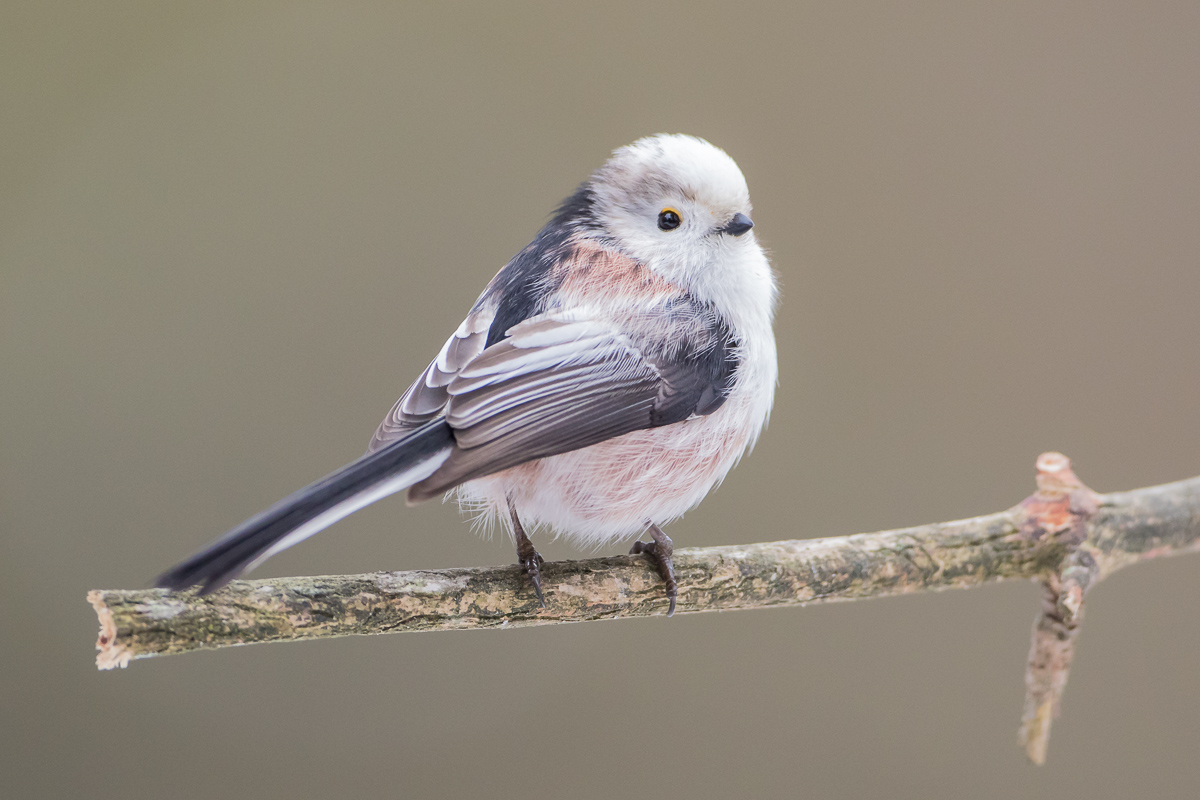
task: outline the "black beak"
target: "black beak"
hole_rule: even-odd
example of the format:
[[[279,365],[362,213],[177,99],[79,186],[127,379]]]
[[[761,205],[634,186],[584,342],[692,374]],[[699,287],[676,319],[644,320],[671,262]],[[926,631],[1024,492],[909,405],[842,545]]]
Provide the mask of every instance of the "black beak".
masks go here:
[[[753,222],[747,215],[738,212],[723,228],[719,229],[720,232],[730,234],[734,236],[741,236],[755,226]]]

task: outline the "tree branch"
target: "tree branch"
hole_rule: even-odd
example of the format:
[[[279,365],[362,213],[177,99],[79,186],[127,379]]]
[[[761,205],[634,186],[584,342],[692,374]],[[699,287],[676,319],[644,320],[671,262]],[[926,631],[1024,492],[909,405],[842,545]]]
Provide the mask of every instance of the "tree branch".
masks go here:
[[[970,519],[853,536],[677,550],[673,556],[679,588],[678,613],[796,605],[968,587],[1014,578],[1041,580],[1044,590],[1043,609],[1034,626],[1021,739],[1032,761],[1043,763],[1051,720],[1057,713],[1081,620],[1085,593],[1114,571],[1139,560],[1200,549],[1200,478],[1128,492],[1098,495],[1079,482],[1064,455],[1047,452],[1037,460],[1037,493],[1008,511]],[[517,566],[237,581],[207,597],[161,590],[94,590],[87,595],[100,620],[98,668],[125,667],[133,659],[254,643],[408,631],[516,627],[664,614],[668,604],[653,566],[642,558],[625,556],[544,564],[542,576],[548,606],[543,609]]]

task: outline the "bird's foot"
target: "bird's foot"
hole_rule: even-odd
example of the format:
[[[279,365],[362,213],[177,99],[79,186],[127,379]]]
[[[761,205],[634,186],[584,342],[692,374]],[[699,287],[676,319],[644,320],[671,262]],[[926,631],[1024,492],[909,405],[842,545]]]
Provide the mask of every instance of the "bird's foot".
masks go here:
[[[510,497],[508,503],[513,533],[517,551],[519,565],[532,583],[541,608],[546,608],[540,581],[541,573],[541,567],[544,563],[544,559],[536,550],[525,531]]]
[[[546,608],[540,581],[541,575],[541,567],[544,563],[544,559],[536,550],[527,537],[521,537],[517,546],[518,563],[532,583],[541,608]]]
[[[668,618],[673,616],[676,607],[677,593],[677,587],[672,560],[673,550],[672,540],[655,525],[650,525],[650,533],[655,541],[649,542],[636,541],[629,552],[633,555],[643,554],[649,557],[654,564],[665,585],[666,595],[669,600]]]

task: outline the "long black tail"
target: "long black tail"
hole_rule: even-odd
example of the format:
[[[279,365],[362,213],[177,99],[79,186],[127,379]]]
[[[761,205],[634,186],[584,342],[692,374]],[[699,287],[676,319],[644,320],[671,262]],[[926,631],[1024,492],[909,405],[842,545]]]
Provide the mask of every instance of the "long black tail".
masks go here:
[[[352,463],[291,495],[233,529],[200,552],[157,578],[155,586],[179,590],[201,583],[200,595],[214,591],[267,558],[313,535],[346,516],[384,497],[404,489],[430,475],[447,457],[454,441],[449,427],[441,420],[436,420],[395,442]]]

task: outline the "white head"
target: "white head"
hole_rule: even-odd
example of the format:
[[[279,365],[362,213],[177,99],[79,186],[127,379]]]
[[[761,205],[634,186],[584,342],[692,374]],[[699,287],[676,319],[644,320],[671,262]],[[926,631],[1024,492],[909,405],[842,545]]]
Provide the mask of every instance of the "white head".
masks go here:
[[[737,165],[724,151],[701,139],[692,136],[663,134],[647,137],[615,151],[610,160],[594,174],[589,184],[594,204],[590,212],[601,233],[617,247],[675,283],[712,300],[747,280],[772,282],[768,265],[751,229],[751,207],[746,181]]]

